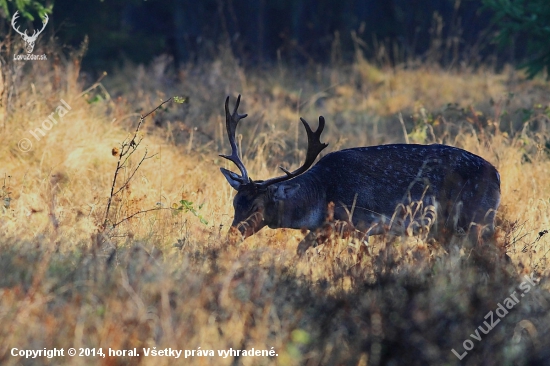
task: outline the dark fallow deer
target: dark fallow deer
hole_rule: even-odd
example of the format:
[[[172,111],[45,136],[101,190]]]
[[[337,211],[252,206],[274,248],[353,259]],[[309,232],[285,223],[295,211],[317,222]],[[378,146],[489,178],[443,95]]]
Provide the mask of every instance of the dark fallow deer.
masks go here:
[[[242,175],[221,168],[221,172],[237,193],[233,201],[235,212],[232,229],[238,229],[244,238],[252,235],[264,227],[279,228],[308,229],[312,235],[323,226],[327,217],[346,222],[367,235],[374,235],[389,232],[409,232],[410,227],[430,229],[430,236],[434,231],[436,236],[473,234],[470,238],[487,238],[493,233],[495,216],[500,200],[500,177],[495,167],[482,158],[459,148],[438,144],[428,145],[406,144],[395,144],[345,149],[327,154],[311,168],[319,153],[329,145],[320,142],[320,137],[325,125],[324,117],[320,116],[318,129],[313,131],[305,120],[300,118],[308,136],[308,146],[304,164],[292,172],[281,167],[285,175],[265,180],[252,180],[238,154],[235,135],[238,122],[248,115],[238,113],[240,94],[232,114],[229,110],[229,96],[225,101],[226,127],[232,151],[230,155],[219,155],[235,163]],[[298,254],[303,254],[311,242],[304,239],[298,248]]]

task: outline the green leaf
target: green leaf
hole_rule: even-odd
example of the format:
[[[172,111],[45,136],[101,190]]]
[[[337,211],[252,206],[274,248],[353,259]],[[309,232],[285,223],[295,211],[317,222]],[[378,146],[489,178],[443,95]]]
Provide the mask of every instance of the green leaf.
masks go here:
[[[174,102],[179,104],[188,103],[189,98],[186,96],[174,96],[173,98]]]
[[[296,329],[291,332],[291,338],[294,343],[302,344],[306,345],[310,343],[311,339],[309,333],[302,329]]]
[[[203,218],[193,206],[193,202],[186,200],[180,200],[180,205],[179,207],[176,203],[172,205],[172,211],[173,215],[176,215],[183,211],[185,213],[189,212],[191,213],[198,218],[201,223],[205,225],[208,225],[208,221]],[[199,209],[203,206],[201,205],[200,204]]]

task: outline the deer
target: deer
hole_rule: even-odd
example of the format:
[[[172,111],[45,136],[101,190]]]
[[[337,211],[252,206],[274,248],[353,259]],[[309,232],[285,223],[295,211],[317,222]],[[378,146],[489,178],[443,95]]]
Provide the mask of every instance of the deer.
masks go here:
[[[316,233],[326,222],[326,218],[346,222],[366,236],[388,233],[404,234],[413,225],[413,236],[425,229],[437,239],[467,235],[476,240],[485,240],[493,235],[495,218],[500,201],[500,175],[493,165],[479,156],[459,148],[440,144],[393,144],[343,149],[326,154],[313,166],[318,156],[328,145],[319,140],[325,126],[324,116],[319,117],[318,127],[314,132],[304,118],[299,118],[306,131],[308,144],[304,163],[292,172],[280,166],[285,175],[263,180],[252,180],[239,156],[235,136],[237,124],[248,115],[237,113],[242,96],[238,95],[232,114],[229,110],[229,95],[225,102],[226,128],[232,154],[220,156],[234,163],[240,171],[240,175],[221,166],[220,170],[230,185],[237,192],[233,199],[234,217],[230,231],[240,233],[243,239],[253,235],[266,226],[273,229],[282,228],[305,229],[310,231],[298,247],[298,255],[302,255],[311,245],[315,246]]]
[[[21,35],[26,45],[26,52],[29,54],[33,52],[34,46],[38,36],[42,33],[46,26],[48,22],[49,18],[47,14],[44,15],[42,29],[38,31],[34,30],[32,35],[30,37],[27,33],[27,30],[24,32],[19,31],[19,26],[16,27],[16,20],[19,16],[18,11],[16,11],[13,16],[11,24],[13,28],[17,33]]]

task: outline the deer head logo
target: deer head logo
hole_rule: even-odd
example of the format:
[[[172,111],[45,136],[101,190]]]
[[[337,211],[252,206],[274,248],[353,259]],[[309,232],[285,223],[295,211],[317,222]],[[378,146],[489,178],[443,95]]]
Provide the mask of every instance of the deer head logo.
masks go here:
[[[30,37],[27,33],[27,30],[24,32],[19,31],[19,26],[16,27],[16,20],[19,16],[18,11],[16,11],[12,18],[12,26],[15,31],[22,36],[23,39],[26,44],[26,52],[30,54],[33,50],[37,37],[42,33],[45,28],[47,24],[49,19],[46,13],[44,16],[42,30],[38,31],[34,30],[32,35]]]

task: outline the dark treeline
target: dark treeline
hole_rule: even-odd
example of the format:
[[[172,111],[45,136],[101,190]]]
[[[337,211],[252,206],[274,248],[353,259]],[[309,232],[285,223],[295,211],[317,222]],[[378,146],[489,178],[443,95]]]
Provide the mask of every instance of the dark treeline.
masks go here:
[[[235,53],[247,65],[276,61],[279,56],[287,61],[308,62],[328,62],[336,53],[340,59],[349,60],[353,56],[354,46],[359,43],[368,56],[376,56],[381,49],[386,49],[385,57],[390,61],[399,61],[418,56],[431,57],[444,64],[462,60],[475,62],[495,52],[488,30],[492,14],[482,8],[482,0],[219,0],[108,0],[55,0],[49,28],[65,45],[78,46],[87,34],[90,41],[85,66],[96,69],[107,68],[123,58],[138,62],[146,62],[156,55],[166,53],[173,55],[177,62],[195,61],[200,56],[214,55],[217,43],[229,42]]]

